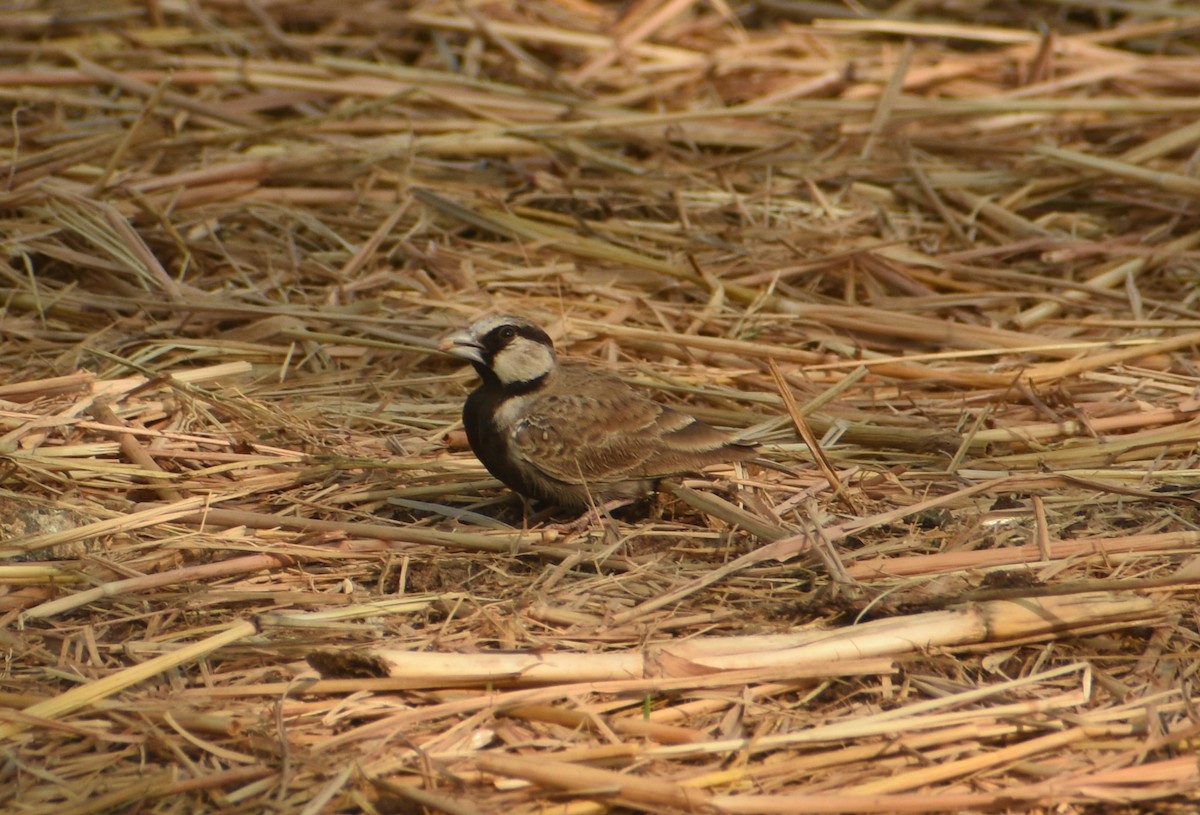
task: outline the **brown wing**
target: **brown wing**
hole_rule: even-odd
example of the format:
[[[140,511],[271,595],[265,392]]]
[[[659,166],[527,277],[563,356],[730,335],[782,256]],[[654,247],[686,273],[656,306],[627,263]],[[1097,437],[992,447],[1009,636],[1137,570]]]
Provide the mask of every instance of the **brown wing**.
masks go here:
[[[550,477],[571,484],[601,484],[629,478],[654,451],[646,441],[662,408],[606,373],[564,364],[553,374],[554,380],[544,392],[529,403],[513,435],[513,447],[518,456]]]
[[[664,407],[657,422],[658,442],[652,454],[644,464],[646,476],[659,477],[695,471],[714,463],[734,461],[748,458],[757,453],[755,446],[733,441],[730,435],[677,410]]]
[[[537,468],[550,477],[569,484],[606,484],[632,479],[657,478],[695,470],[711,463],[747,457],[731,451],[748,449],[732,443],[725,434],[681,412],[659,405],[610,375],[567,362],[555,372],[556,382],[529,405],[513,436],[513,449],[528,465]]]

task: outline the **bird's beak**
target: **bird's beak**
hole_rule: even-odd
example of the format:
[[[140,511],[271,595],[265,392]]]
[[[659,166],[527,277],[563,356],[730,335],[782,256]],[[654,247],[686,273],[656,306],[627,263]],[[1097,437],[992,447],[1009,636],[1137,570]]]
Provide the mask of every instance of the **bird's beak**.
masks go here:
[[[484,364],[481,347],[473,335],[468,331],[463,330],[450,335],[443,339],[439,345],[440,350],[449,354],[475,363]]]

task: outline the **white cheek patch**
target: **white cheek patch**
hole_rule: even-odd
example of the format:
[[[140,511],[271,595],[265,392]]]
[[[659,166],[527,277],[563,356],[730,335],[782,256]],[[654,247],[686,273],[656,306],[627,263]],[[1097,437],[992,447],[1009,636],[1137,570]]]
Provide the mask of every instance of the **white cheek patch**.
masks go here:
[[[555,358],[552,350],[543,344],[522,338],[513,342],[498,353],[492,361],[491,368],[503,385],[533,381],[549,373],[555,367]]]

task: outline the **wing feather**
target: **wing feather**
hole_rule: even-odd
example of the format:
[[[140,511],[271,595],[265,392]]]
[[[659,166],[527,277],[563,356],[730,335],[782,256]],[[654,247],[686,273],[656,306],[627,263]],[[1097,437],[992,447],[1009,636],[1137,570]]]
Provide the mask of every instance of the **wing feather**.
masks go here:
[[[654,479],[696,470],[712,463],[746,457],[751,448],[733,443],[728,435],[684,413],[660,405],[609,374],[565,363],[554,375],[558,379],[548,391],[530,402],[512,433],[512,449],[525,464],[549,478],[570,485],[603,485],[638,479]]]

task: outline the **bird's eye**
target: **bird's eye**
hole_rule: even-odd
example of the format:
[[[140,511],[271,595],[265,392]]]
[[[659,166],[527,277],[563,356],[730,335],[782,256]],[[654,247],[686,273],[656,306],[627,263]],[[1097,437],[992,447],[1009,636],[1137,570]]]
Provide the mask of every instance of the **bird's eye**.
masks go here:
[[[517,333],[516,329],[511,326],[504,326],[499,331],[498,335],[501,340],[506,342],[510,341],[516,337]]]

